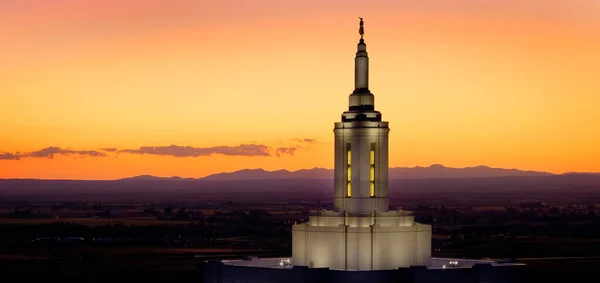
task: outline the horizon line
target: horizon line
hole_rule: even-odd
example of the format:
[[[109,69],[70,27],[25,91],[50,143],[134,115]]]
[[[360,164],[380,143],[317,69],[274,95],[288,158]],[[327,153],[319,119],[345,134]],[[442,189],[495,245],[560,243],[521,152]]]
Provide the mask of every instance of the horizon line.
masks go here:
[[[21,178],[17,177],[13,178],[0,178],[0,180],[32,180],[55,181],[115,181],[134,178],[144,176],[167,179],[177,178],[184,179],[195,179],[197,180],[202,179],[219,174],[230,174],[246,170],[261,170],[270,173],[278,171],[286,171],[291,173],[303,171],[319,169],[330,170],[334,170],[334,168],[318,167],[311,168],[305,168],[294,170],[283,169],[268,170],[261,168],[244,168],[239,170],[218,172],[196,177],[185,177],[176,175],[168,176],[161,176],[150,174],[142,174],[131,176],[126,176],[118,178],[102,179],[86,179],[64,178],[30,178],[32,177]],[[480,167],[483,167],[491,169],[510,170],[515,170],[525,172],[545,173],[551,175],[587,174],[600,174],[600,172],[586,171],[578,172],[580,171],[559,172],[554,172],[531,170],[512,168],[493,167],[486,165],[482,165],[459,167],[450,167],[439,164],[432,164],[428,166],[421,166],[419,165],[410,167],[406,166],[389,167],[389,169],[402,168],[409,169],[439,167],[451,169],[468,169]]]

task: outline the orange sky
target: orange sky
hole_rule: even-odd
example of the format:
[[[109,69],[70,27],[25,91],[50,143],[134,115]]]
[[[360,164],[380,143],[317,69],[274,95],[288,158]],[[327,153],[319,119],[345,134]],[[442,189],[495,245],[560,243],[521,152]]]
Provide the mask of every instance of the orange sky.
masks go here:
[[[193,177],[245,168],[290,169],[333,166],[333,124],[347,107],[347,96],[353,91],[353,59],[358,39],[358,16],[365,17],[365,38],[371,60],[370,87],[376,98],[376,107],[391,126],[390,166],[425,166],[436,163],[457,167],[484,165],[555,172],[600,171],[600,30],[600,0],[469,0],[447,1],[423,0],[390,1],[254,0],[207,1],[191,0],[87,0],[4,0],[0,5],[0,178],[53,178],[110,179],[142,174]],[[104,150],[116,147],[117,153]]]

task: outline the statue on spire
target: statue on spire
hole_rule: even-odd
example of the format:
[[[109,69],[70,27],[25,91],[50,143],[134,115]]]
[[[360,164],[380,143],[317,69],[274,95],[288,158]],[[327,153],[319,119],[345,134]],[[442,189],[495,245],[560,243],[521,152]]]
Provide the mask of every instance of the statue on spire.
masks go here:
[[[364,25],[363,18],[361,17],[359,17],[360,20],[360,24],[359,33],[361,37],[361,41],[363,39],[364,33]]]

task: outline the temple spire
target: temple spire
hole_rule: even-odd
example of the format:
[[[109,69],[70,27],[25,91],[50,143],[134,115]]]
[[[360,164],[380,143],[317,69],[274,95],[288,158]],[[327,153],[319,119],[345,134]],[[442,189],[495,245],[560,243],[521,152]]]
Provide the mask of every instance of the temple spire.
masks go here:
[[[368,88],[368,59],[369,61],[368,55],[366,51],[366,45],[364,42],[364,23],[363,18],[360,18],[360,22],[359,33],[361,37],[359,43],[357,47],[357,51],[355,59],[355,92],[358,91],[362,92],[369,93]]]
[[[374,96],[369,89],[369,58],[366,49],[366,45],[364,39],[364,22],[362,17],[360,20],[359,33],[361,37],[357,46],[357,50],[355,58],[355,89],[349,97],[349,111],[374,111]],[[355,117],[351,115],[344,118],[345,119],[354,119],[349,116]],[[373,119],[380,119],[380,113]]]

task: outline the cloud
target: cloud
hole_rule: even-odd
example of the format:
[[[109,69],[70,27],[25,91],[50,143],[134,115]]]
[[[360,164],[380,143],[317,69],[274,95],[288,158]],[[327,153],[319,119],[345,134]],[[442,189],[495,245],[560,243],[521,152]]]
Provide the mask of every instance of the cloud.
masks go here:
[[[243,144],[238,146],[226,146],[204,147],[180,146],[175,145],[165,146],[144,146],[137,149],[127,149],[121,150],[118,152],[136,154],[144,154],[168,156],[181,157],[192,157],[207,156],[217,154],[235,156],[269,156],[270,147],[259,144]]]
[[[81,156],[102,157],[107,155],[99,151],[91,150],[87,150],[79,151],[67,149],[63,149],[59,147],[52,147],[52,146],[40,150],[21,155],[21,157],[45,158],[52,158],[56,155],[77,155]]]
[[[292,141],[300,143],[310,143],[308,144],[318,143],[318,141],[316,139],[312,138],[294,138],[296,139],[291,139]]]
[[[103,157],[107,155],[99,151],[91,150],[77,150],[63,149],[59,147],[54,147],[50,146],[37,151],[33,151],[28,153],[0,153],[0,160],[19,160],[23,158],[47,158],[52,159],[56,155],[61,155],[70,156],[75,155],[81,157],[89,156],[92,157]]]
[[[88,157],[102,157],[120,153],[157,155],[162,156],[185,157],[197,157],[214,155],[245,156],[253,157],[258,156],[275,156],[280,157],[284,155],[288,155],[293,156],[299,149],[308,150],[312,144],[320,143],[316,139],[308,138],[298,138],[294,139],[290,139],[291,143],[284,144],[280,147],[270,147],[259,143],[243,144],[236,146],[222,146],[204,147],[182,146],[175,145],[163,146],[143,146],[136,149],[121,149],[112,147],[102,148],[98,150],[75,150],[52,146],[35,151],[24,153],[17,152],[15,153],[0,152],[0,160],[19,160],[23,158],[45,158],[52,159],[55,155],[71,156],[83,158]]]
[[[0,153],[0,160],[19,160],[21,157],[19,153],[14,154],[10,153]]]
[[[288,140],[291,141],[291,145],[280,147],[274,149],[275,155],[280,158],[283,155],[288,155],[293,156],[299,149],[307,150],[311,148],[311,145],[318,144],[324,144],[316,139],[310,138],[293,138]],[[285,142],[280,142],[281,144],[285,144]]]
[[[302,148],[299,146],[295,146],[297,147],[280,147],[275,150],[275,153],[277,157],[281,157],[283,155],[288,155],[293,156],[295,152]]]
[[[180,157],[194,157],[207,156],[215,154],[235,156],[270,156],[274,155],[278,157],[285,155],[293,156],[299,149],[307,149],[309,147],[303,144],[309,144],[318,143],[316,139],[301,138],[303,139],[291,139],[295,144],[275,148],[260,144],[245,144],[237,146],[225,146],[203,147],[181,146],[174,145],[166,146],[144,146],[137,149],[127,149],[119,150],[118,153],[143,154]]]
[[[297,151],[301,149],[306,150],[310,149],[311,145],[316,144],[320,144],[323,142],[319,142],[317,139],[311,138],[293,138],[288,140],[292,142],[292,145],[281,147],[275,149],[275,154],[277,157],[281,157],[283,155],[288,155],[293,156]]]

